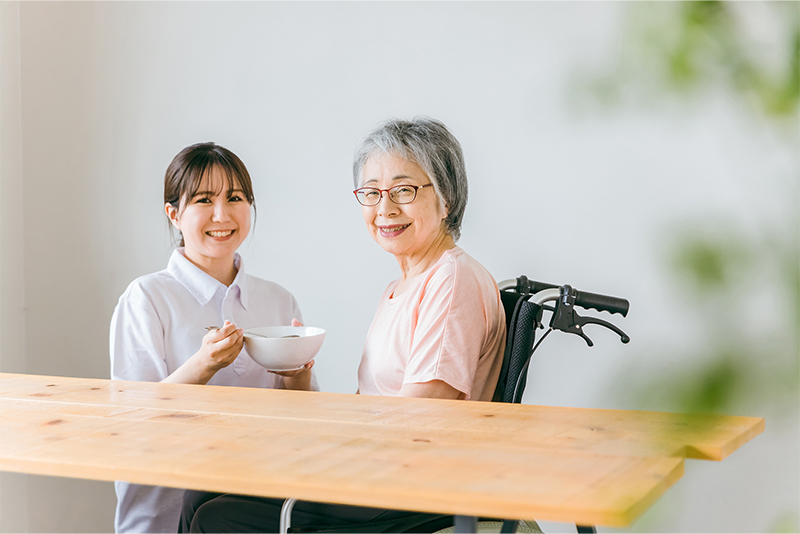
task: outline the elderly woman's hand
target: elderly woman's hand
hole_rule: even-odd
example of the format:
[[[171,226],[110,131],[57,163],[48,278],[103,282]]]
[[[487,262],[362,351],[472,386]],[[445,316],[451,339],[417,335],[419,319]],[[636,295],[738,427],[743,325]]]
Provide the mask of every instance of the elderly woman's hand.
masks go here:
[[[453,399],[458,399],[464,396],[462,393],[445,382],[441,380],[433,380],[425,383],[412,383],[403,385],[400,390],[398,396],[405,397],[430,398]]]

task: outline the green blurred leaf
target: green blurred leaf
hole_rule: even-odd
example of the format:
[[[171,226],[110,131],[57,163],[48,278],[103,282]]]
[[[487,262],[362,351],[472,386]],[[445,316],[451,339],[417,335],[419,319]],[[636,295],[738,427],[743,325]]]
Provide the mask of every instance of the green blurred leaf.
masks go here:
[[[678,411],[685,413],[723,413],[733,404],[744,384],[747,373],[747,366],[743,364],[743,359],[739,354],[722,353],[709,362],[708,366],[693,374],[690,381],[682,383],[676,392]]]
[[[727,86],[734,89],[746,106],[757,105],[757,111],[771,117],[795,119],[800,102],[800,2],[766,2],[767,12],[774,15],[774,24],[778,24],[775,35],[785,36],[781,51],[753,39],[743,27],[748,12],[735,3],[712,1],[663,2],[632,3],[626,32],[631,43],[617,67],[605,67],[597,76],[603,83],[589,82],[585,87],[593,93],[598,103],[609,105],[617,103],[609,94],[617,94],[609,86],[636,84],[643,88],[648,86],[661,94],[675,92],[685,95],[709,85]],[[781,53],[787,60],[776,70],[770,61],[764,61],[764,54]]]
[[[730,239],[712,239],[701,236],[684,234],[679,241],[672,262],[678,273],[684,278],[691,282],[694,288],[709,290],[723,288],[734,280],[735,274],[742,271],[747,266],[749,254],[745,246]]]
[[[795,533],[800,532],[800,519],[795,511],[787,511],[782,513],[772,526],[769,531],[776,533]]]
[[[726,13],[724,5],[718,1],[693,1],[682,3],[685,24],[703,27],[713,26],[718,24],[726,19]]]

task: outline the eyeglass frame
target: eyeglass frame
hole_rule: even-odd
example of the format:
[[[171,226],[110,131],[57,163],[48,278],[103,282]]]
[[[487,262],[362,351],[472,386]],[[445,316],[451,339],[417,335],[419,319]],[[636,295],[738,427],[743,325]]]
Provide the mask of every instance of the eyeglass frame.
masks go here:
[[[389,199],[394,203],[400,205],[406,205],[414,202],[418,194],[418,190],[426,187],[433,186],[433,182],[428,182],[430,183],[420,186],[408,184],[400,184],[388,189],[383,189],[372,187],[364,187],[353,190],[353,192],[359,204],[365,207],[373,207],[379,205],[383,198],[383,193],[386,192]],[[396,202],[391,197],[390,191],[402,187],[414,188],[414,196],[409,202]],[[363,204],[358,196],[358,191],[369,190],[378,191],[380,195],[379,201],[374,204]]]

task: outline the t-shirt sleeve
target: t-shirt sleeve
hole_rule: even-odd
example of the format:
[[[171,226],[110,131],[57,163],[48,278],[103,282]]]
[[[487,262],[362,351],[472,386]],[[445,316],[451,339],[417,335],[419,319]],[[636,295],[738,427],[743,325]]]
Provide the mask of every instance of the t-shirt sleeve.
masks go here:
[[[158,382],[168,376],[163,338],[163,327],[153,307],[147,301],[132,298],[127,293],[120,298],[112,317],[110,329],[110,346],[111,378],[119,380],[146,381]]]
[[[479,358],[486,338],[487,321],[479,283],[468,269],[459,269],[455,262],[448,262],[435,272],[428,280],[419,304],[408,361],[403,383],[421,383],[440,379],[470,398]]]

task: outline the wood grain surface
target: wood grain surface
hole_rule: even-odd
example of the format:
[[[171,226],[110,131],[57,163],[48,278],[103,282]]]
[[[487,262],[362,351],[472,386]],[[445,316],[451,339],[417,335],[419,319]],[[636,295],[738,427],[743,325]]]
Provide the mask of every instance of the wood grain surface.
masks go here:
[[[342,394],[0,374],[0,470],[101,480],[118,480],[176,487],[455,514],[560,521],[612,526],[627,526],[683,475],[683,458],[721,460],[764,429],[764,419],[732,416],[692,416],[665,413],[569,408],[426,399],[410,399]]]

